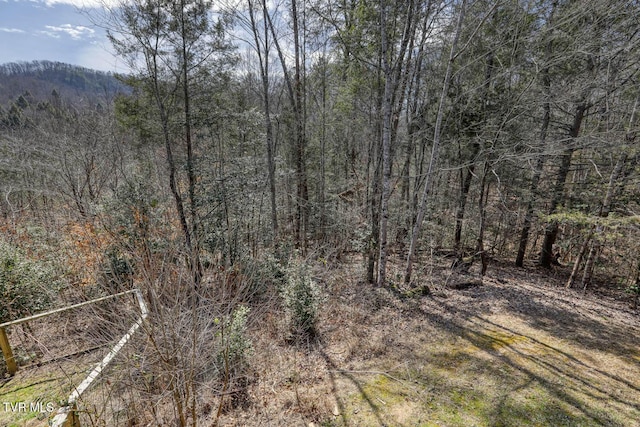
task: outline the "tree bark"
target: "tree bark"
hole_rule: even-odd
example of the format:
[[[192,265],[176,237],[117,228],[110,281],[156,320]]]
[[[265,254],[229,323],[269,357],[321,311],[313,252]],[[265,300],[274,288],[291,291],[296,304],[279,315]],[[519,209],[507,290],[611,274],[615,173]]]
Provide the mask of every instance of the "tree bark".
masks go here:
[[[303,52],[300,43],[301,36],[299,28],[299,15],[297,9],[297,0],[291,0],[291,5],[293,28],[295,64],[294,81],[296,128],[295,156],[297,185],[297,199],[296,228],[297,240],[304,253],[306,249],[306,239],[308,224],[309,212],[305,149],[306,143],[304,95],[304,83],[302,79],[302,68],[304,65],[302,58]]]
[[[466,169],[466,175],[465,172],[465,168],[460,170],[461,185],[455,219],[454,244],[454,253],[457,258],[462,258],[461,246],[462,234],[462,228],[467,200],[475,168],[475,157],[479,151],[480,145],[477,143],[474,144],[474,155],[471,164]]]
[[[389,216],[388,203],[390,188],[391,162],[391,129],[393,93],[395,89],[395,84],[389,58],[389,44],[387,32],[387,5],[385,0],[380,0],[381,44],[381,54],[384,79],[384,92],[382,106],[382,121],[383,125],[382,132],[382,188],[380,212],[380,227],[378,269],[377,285],[383,286],[386,282],[387,240],[387,229]]]
[[[568,144],[563,153],[558,174],[553,191],[549,214],[556,213],[557,208],[564,200],[564,187],[570,168],[573,152],[576,150],[573,144],[579,135],[583,120],[588,107],[587,101],[583,99],[577,106],[572,125],[569,132],[569,139]],[[543,267],[547,268],[551,268],[552,261],[554,256],[553,251],[553,246],[556,240],[559,228],[558,221],[553,221],[546,226],[539,264]]]
[[[593,275],[596,260],[600,250],[601,242],[600,236],[604,233],[604,226],[601,224],[595,226],[593,231],[589,233],[584,246],[590,245],[590,249],[585,264],[581,285],[584,291],[590,285]],[[616,163],[615,167],[611,174],[604,200],[600,208],[598,216],[601,218],[607,218],[611,209],[611,204],[614,197],[617,184],[627,159],[627,154],[623,153]],[[567,283],[567,288],[572,287],[575,280],[575,275],[580,259],[578,258],[574,267],[572,274]]]
[[[378,271],[378,285],[383,286],[386,281],[386,268],[388,245],[388,231],[389,211],[388,206],[391,189],[391,170],[395,147],[394,142],[399,122],[398,118],[403,108],[407,83],[411,72],[409,72],[418,18],[415,1],[411,0],[403,4],[405,13],[404,17],[404,27],[401,40],[396,54],[393,50],[393,43],[389,38],[387,27],[389,20],[387,16],[387,0],[380,0],[381,55],[384,80],[384,91],[382,109],[382,121],[383,125],[382,138],[382,157],[383,166],[379,248]]]
[[[451,79],[453,64],[457,54],[457,46],[465,14],[466,0],[463,0],[457,21],[456,28],[447,65],[436,118],[432,151],[421,198],[417,211],[408,253],[404,279],[405,284],[410,284],[413,265],[413,260],[422,223],[426,211],[426,207],[429,195],[432,189],[432,182],[438,165],[441,136],[441,130],[444,111],[444,106]]]
[[[519,245],[515,263],[516,267],[523,267],[528,242],[534,214],[534,203],[536,194],[540,181],[545,161],[545,157],[544,153],[551,116],[551,83],[549,73],[549,67],[546,65],[542,71],[542,82],[544,90],[545,98],[543,105],[543,114],[539,138],[540,142],[540,153],[536,163],[533,177],[531,182],[529,199],[527,203],[526,211],[522,229],[520,234]],[[547,45],[546,51],[548,62],[551,53],[552,45],[551,40]]]
[[[198,233],[198,225],[196,191],[196,182],[193,147],[190,102],[190,86],[189,65],[190,63],[188,51],[186,29],[187,23],[185,19],[185,2],[182,0],[180,13],[181,37],[182,70],[183,76],[182,86],[184,99],[184,128],[187,157],[186,161],[188,185],[189,205],[189,209],[191,224],[191,243],[189,257],[195,289],[199,288],[203,273],[200,257],[200,245]]]
[[[278,237],[278,227],[276,197],[275,169],[273,127],[270,114],[270,97],[269,90],[270,86],[269,75],[269,39],[268,21],[267,16],[268,12],[265,0],[261,0],[261,7],[263,18],[263,42],[260,41],[259,32],[253,9],[254,7],[252,0],[248,0],[248,5],[251,29],[253,34],[255,46],[259,61],[262,90],[264,121],[266,140],[267,168],[268,173],[271,215],[271,226],[274,240],[277,241]]]
[[[287,66],[285,57],[276,32],[270,14],[266,14],[268,23],[283,71],[285,84],[294,113],[295,120],[293,144],[296,184],[295,215],[294,223],[296,244],[304,251],[306,247],[306,232],[308,220],[308,193],[306,171],[305,147],[306,143],[304,101],[304,88],[301,68],[304,64],[302,58],[303,52],[300,43],[299,18],[297,8],[297,0],[291,0],[291,8],[293,29],[295,70],[293,80]]]
[[[461,188],[456,213],[456,217],[454,237],[454,252],[459,259],[462,259],[461,249],[462,231],[467,199],[471,184],[474,174],[476,161],[481,149],[481,144],[477,139],[480,135],[473,135],[476,139],[472,145],[472,152],[469,158],[469,165],[466,169],[461,169],[460,176],[460,182]],[[482,101],[481,120],[483,127],[486,123],[487,113],[486,109],[488,102],[489,91],[493,73],[494,52],[490,51],[487,58],[486,67],[483,85]],[[461,163],[464,163],[461,150],[459,150],[459,159]]]
[[[488,258],[484,246],[484,238],[486,219],[486,205],[489,194],[489,185],[486,183],[487,179],[487,174],[489,170],[489,163],[485,162],[482,178],[480,185],[481,186],[478,204],[480,219],[479,229],[477,241],[476,252],[480,257],[481,265],[481,276],[484,276],[487,270],[488,264]]]
[[[583,243],[575,260],[574,263],[571,274],[567,282],[566,288],[572,288],[581,265],[585,254],[587,251],[592,235],[591,231]]]

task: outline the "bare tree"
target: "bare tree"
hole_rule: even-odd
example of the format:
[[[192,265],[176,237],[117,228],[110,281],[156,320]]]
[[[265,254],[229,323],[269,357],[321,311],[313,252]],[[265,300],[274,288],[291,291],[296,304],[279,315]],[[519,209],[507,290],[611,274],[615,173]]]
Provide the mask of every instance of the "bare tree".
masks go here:
[[[156,108],[158,122],[165,148],[170,187],[184,238],[186,252],[190,263],[195,287],[199,286],[202,276],[199,221],[197,210],[198,202],[196,192],[197,173],[195,167],[194,132],[192,124],[192,100],[196,76],[226,49],[222,27],[211,20],[210,13],[211,3],[205,0],[183,0],[173,3],[151,0],[138,0],[121,4],[118,8],[112,9],[109,17],[109,37],[117,52],[129,61],[131,68],[137,71],[142,90],[152,98]],[[176,152],[176,148],[181,148],[184,155],[187,189],[181,189],[179,159],[180,151]]]
[[[422,194],[416,215],[416,218],[411,236],[404,279],[405,284],[410,284],[411,278],[415,251],[430,194],[432,187],[434,176],[437,171],[441,141],[441,132],[444,110],[444,106],[451,79],[453,65],[458,53],[457,47],[466,9],[466,0],[462,0],[458,14],[457,21],[446,69],[445,75],[442,87],[434,131],[433,143],[429,165],[426,172],[426,176]]]
[[[254,43],[252,46],[258,58],[261,83],[265,133],[266,141],[267,164],[270,196],[271,212],[271,224],[273,236],[277,241],[278,227],[276,196],[275,161],[275,148],[271,113],[270,72],[271,32],[269,31],[268,18],[269,11],[265,0],[258,0],[257,4],[252,0],[247,0],[247,9],[249,16],[249,20],[244,24],[249,27]],[[261,21],[258,19],[261,15]]]

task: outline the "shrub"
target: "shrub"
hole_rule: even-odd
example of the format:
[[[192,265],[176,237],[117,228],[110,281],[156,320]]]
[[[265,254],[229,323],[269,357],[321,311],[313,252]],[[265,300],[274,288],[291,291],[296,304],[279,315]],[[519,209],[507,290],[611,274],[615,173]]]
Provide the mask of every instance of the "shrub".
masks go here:
[[[246,334],[248,315],[250,310],[247,306],[241,305],[234,310],[230,317],[226,319],[220,333],[220,350],[218,354],[218,365],[226,377],[230,379],[237,378],[245,369],[247,365],[247,359],[252,350],[252,345]]]
[[[289,326],[290,331],[295,338],[310,337],[315,335],[317,322],[320,308],[324,300],[320,287],[317,284],[310,276],[305,266],[293,264],[289,269],[287,279],[282,286],[280,290],[280,294],[283,300],[286,316]]]
[[[113,246],[106,250],[105,253],[104,259],[101,266],[101,276],[99,276],[106,288],[112,291],[122,291],[131,289],[133,282],[133,265],[129,257],[124,254],[117,247]]]
[[[636,309],[638,308],[638,303],[640,299],[640,281],[636,281],[636,282],[628,286],[625,290],[629,295],[630,293],[633,299],[632,300],[633,308]]]
[[[246,259],[249,261],[244,264],[248,266],[248,274],[255,276],[255,280],[259,281],[263,283],[268,283],[277,287],[282,285],[285,280],[286,274],[286,263],[282,262],[272,254],[268,254],[257,260]]]
[[[234,280],[242,279],[237,284],[236,295],[229,295],[233,301],[239,301],[250,304],[258,304],[272,297],[274,289],[279,289],[284,281],[286,274],[286,269],[273,255],[269,254],[260,258],[254,258],[246,257],[240,260],[230,268],[226,270],[230,279],[236,271],[237,278]]]
[[[52,296],[59,289],[60,284],[51,268],[43,263],[28,259],[25,254],[17,248],[3,241],[0,241],[0,322],[3,322],[29,315],[49,308],[52,301]]]

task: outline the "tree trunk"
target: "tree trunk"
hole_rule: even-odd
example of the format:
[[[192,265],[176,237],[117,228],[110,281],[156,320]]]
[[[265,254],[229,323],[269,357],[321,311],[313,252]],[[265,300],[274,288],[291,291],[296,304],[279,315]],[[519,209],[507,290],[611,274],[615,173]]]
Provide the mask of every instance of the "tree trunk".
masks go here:
[[[588,256],[585,264],[581,286],[585,290],[591,282],[593,275],[594,268],[596,259],[599,252],[600,247],[600,243],[597,237],[590,240],[590,248]],[[602,233],[602,228],[600,225],[596,230],[596,235],[597,235]]]
[[[185,5],[183,0],[181,3],[181,11],[180,15],[182,36],[182,68],[183,80],[182,85],[184,100],[184,124],[185,140],[187,155],[186,163],[187,171],[189,203],[189,209],[191,224],[191,244],[189,256],[193,279],[195,288],[198,288],[203,274],[200,256],[200,245],[198,233],[198,227],[196,191],[196,182],[193,147],[190,102],[189,59],[186,30],[187,25],[185,14]]]
[[[536,162],[534,173],[531,183],[529,199],[527,205],[524,221],[519,240],[519,245],[515,265],[518,267],[523,267],[528,241],[534,213],[534,203],[537,190],[540,182],[542,171],[545,161],[544,151],[546,146],[546,142],[551,115],[551,93],[549,72],[549,68],[545,67],[542,71],[542,80],[545,96],[545,101],[543,105],[543,115],[540,132],[540,154]],[[549,55],[552,47],[550,41],[547,46],[547,51]]]
[[[466,175],[465,172],[465,168],[460,170],[461,185],[455,219],[454,246],[454,253],[457,258],[462,258],[461,244],[462,236],[462,227],[467,200],[475,168],[475,158],[480,147],[479,143],[474,143],[474,154],[472,162],[466,169]]]
[[[552,214],[556,213],[557,208],[564,200],[564,187],[570,168],[573,153],[575,149],[573,146],[574,141],[578,137],[583,120],[588,107],[586,100],[584,100],[577,105],[572,126],[570,128],[568,145],[563,152],[560,166],[554,187],[552,197],[549,213]],[[547,268],[551,268],[552,261],[554,256],[553,251],[553,246],[557,237],[559,226],[557,221],[553,221],[546,226],[539,264],[543,267]]]
[[[379,245],[380,229],[380,211],[379,207],[381,176],[381,166],[382,162],[379,158],[376,162],[372,184],[373,186],[370,199],[371,217],[371,232],[367,248],[368,252],[367,273],[367,281],[370,283],[376,283],[376,269],[375,269]]]
[[[274,151],[273,126],[270,115],[269,74],[269,36],[266,0],[261,0],[261,6],[263,18],[263,34],[264,40],[261,44],[253,7],[253,2],[248,0],[249,17],[260,68],[262,88],[263,107],[266,138],[266,143],[267,165],[269,184],[271,215],[271,227],[274,240],[277,241],[278,235],[278,226],[276,196],[275,167]]]
[[[480,142],[478,141],[479,135],[474,135],[475,139],[472,145],[472,152],[469,158],[469,165],[466,169],[466,174],[463,168],[460,173],[460,180],[461,190],[459,195],[458,206],[456,212],[456,217],[454,237],[454,251],[457,257],[462,258],[461,249],[462,231],[467,199],[474,173],[476,161],[481,148]],[[489,89],[490,89],[494,65],[494,53],[490,51],[487,58],[483,87],[482,100],[481,121],[483,126],[486,125],[486,121],[487,113],[486,108],[488,104]],[[459,161],[464,164],[461,151],[459,148]]]
[[[481,276],[485,275],[488,265],[488,257],[486,254],[484,247],[484,236],[486,220],[486,204],[489,194],[489,187],[486,183],[487,174],[489,170],[489,163],[486,161],[481,182],[480,194],[478,204],[480,219],[479,229],[477,241],[476,252],[480,256],[481,264]]]
[[[574,265],[570,276],[565,287],[567,288],[571,288],[575,282],[575,280],[579,271],[582,261],[587,250],[592,237],[592,232],[590,232],[588,236],[583,243],[577,256],[574,262]]]
[[[191,256],[192,240],[191,235],[186,216],[182,196],[178,188],[176,175],[177,171],[173,153],[171,136],[169,128],[169,120],[165,105],[160,95],[161,94],[159,77],[155,62],[158,59],[154,57],[152,77],[154,86],[154,94],[157,107],[159,109],[162,131],[167,159],[167,164],[169,171],[169,184],[170,190],[173,196],[180,225],[184,236],[187,253]]]
[[[306,143],[304,95],[305,88],[302,78],[302,67],[304,67],[304,62],[302,57],[303,53],[300,42],[301,38],[299,27],[299,15],[297,9],[297,0],[291,0],[291,7],[293,26],[295,74],[294,75],[294,83],[296,127],[295,157],[296,167],[297,193],[296,233],[298,244],[302,249],[304,254],[306,250],[306,240],[309,214],[308,193],[306,170],[306,162],[305,149]]]
[[[595,230],[595,234],[591,232],[591,247],[589,254],[585,263],[584,272],[581,285],[584,291],[590,285],[592,278],[596,260],[599,253],[602,240],[600,236],[604,233],[604,229],[602,225],[598,225]],[[599,217],[604,218],[608,217],[618,181],[627,159],[627,153],[622,153],[615,166],[610,178],[605,196],[599,212]]]
[[[406,266],[404,280],[405,284],[410,284],[413,265],[413,260],[422,223],[426,211],[426,207],[429,195],[431,191],[432,183],[438,164],[439,156],[442,123],[444,112],[444,106],[451,79],[453,64],[457,54],[456,50],[465,14],[466,0],[463,0],[457,21],[455,33],[451,48],[440,98],[434,131],[434,138],[431,156],[419,205],[417,210],[416,217],[411,237]]]
[[[407,143],[405,147],[405,160],[402,171],[401,191],[401,195],[406,211],[406,224],[403,230],[404,238],[402,244],[404,246],[408,230],[411,230],[413,225],[413,201],[416,196],[412,197],[410,176],[411,174],[411,160],[416,151],[417,134],[419,130],[419,120],[425,120],[422,116],[420,97],[421,89],[423,62],[424,64],[424,49],[428,35],[429,19],[424,19],[421,31],[422,36],[418,45],[418,52],[416,56],[416,63],[407,98],[409,107],[406,116],[407,138]],[[417,164],[415,168],[421,168]]]
[[[302,70],[304,63],[302,56],[304,52],[300,44],[301,35],[299,28],[299,18],[297,8],[297,0],[291,0],[291,17],[293,25],[294,49],[294,60],[295,66],[294,75],[291,79],[284,52],[280,44],[278,35],[273,24],[270,14],[266,12],[266,18],[281,65],[283,71],[285,84],[291,105],[293,109],[295,121],[294,128],[293,149],[294,155],[296,186],[294,229],[296,243],[305,253],[306,247],[306,237],[308,218],[308,196],[305,149],[306,142],[305,127],[304,86]]]
[[[382,106],[382,121],[383,125],[382,132],[382,189],[380,211],[380,227],[378,269],[377,285],[383,286],[386,282],[387,240],[387,228],[389,216],[388,205],[390,189],[391,161],[391,129],[393,93],[395,89],[395,84],[389,58],[389,51],[387,35],[387,29],[386,4],[385,0],[381,0],[380,4],[381,52],[384,80],[384,92]]]
[[[386,269],[388,242],[389,199],[391,192],[391,171],[394,149],[394,144],[400,113],[404,106],[404,100],[409,73],[409,66],[413,52],[413,46],[416,29],[415,1],[411,0],[403,4],[406,8],[406,14],[404,18],[404,27],[398,51],[392,59],[392,43],[389,39],[387,28],[388,21],[387,14],[387,0],[380,0],[381,56],[384,79],[384,91],[382,107],[382,165],[383,163],[379,249],[378,270],[378,285],[383,286],[386,281]]]
[[[326,64],[324,62],[321,85],[321,124],[320,147],[320,195],[319,199],[320,211],[320,238],[324,244],[327,234],[326,194],[326,129],[327,125],[326,121],[327,87],[327,75]]]

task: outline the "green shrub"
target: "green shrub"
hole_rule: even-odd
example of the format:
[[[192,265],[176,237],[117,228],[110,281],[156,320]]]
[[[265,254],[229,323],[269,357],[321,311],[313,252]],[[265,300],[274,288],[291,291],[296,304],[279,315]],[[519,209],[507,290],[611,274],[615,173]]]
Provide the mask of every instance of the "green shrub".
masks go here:
[[[282,286],[280,290],[280,294],[283,300],[287,320],[289,325],[290,331],[295,338],[310,337],[315,335],[319,312],[324,299],[321,289],[317,284],[310,276],[305,266],[292,264],[289,269],[287,279]]]
[[[238,268],[243,278],[241,290],[240,301],[252,304],[271,298],[274,289],[279,289],[284,281],[286,276],[286,269],[274,255],[270,254],[260,258],[255,258],[245,257],[233,266]]]
[[[284,283],[286,276],[286,264],[284,264],[274,256],[269,254],[256,261],[251,261],[252,265],[245,274],[254,276],[255,280],[267,285],[267,288],[273,289],[273,287],[279,287]]]
[[[116,247],[112,247],[105,251],[105,258],[101,266],[101,270],[102,274],[100,278],[104,285],[111,291],[122,291],[131,289],[133,281],[133,264],[129,257]]]
[[[60,284],[51,268],[43,263],[28,259],[24,253],[17,248],[3,241],[0,241],[0,323],[26,316],[49,308],[54,294],[60,288]]]
[[[637,309],[638,307],[638,303],[640,299],[640,282],[636,280],[636,282],[630,285],[625,289],[626,293],[631,294],[632,298],[633,309]]]
[[[236,378],[244,371],[248,364],[247,359],[251,353],[252,349],[252,345],[246,333],[248,317],[250,310],[247,306],[241,305],[234,310],[230,317],[225,320],[220,332],[220,350],[217,357],[217,360],[220,371],[229,378]]]

